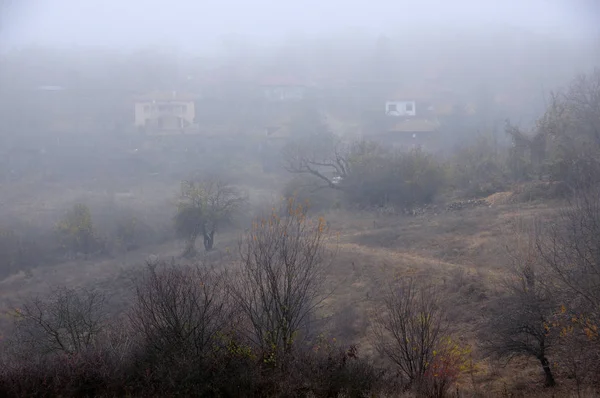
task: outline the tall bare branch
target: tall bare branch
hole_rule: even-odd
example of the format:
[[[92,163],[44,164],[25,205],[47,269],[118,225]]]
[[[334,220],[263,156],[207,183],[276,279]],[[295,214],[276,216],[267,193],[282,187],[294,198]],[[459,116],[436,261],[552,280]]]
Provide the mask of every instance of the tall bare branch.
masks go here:
[[[431,285],[419,286],[414,279],[409,278],[389,283],[383,302],[383,310],[376,315],[374,324],[375,346],[380,353],[391,360],[410,384],[417,386],[421,383],[429,364],[433,362],[434,352],[441,341],[447,326],[440,303],[440,298],[435,288]]]
[[[53,290],[47,298],[38,297],[29,300],[20,308],[16,310],[17,334],[20,343],[26,346],[44,354],[57,352],[70,353],[76,353],[84,351],[94,344],[106,321],[106,314],[104,306],[104,295],[94,290],[86,289],[75,289],[60,287]]]
[[[321,303],[324,296],[321,289],[324,276],[324,267],[330,258],[330,251],[325,247],[330,236],[324,219],[313,220],[306,217],[306,209],[291,199],[284,208],[273,210],[272,214],[256,220],[251,229],[244,237],[240,244],[241,264],[235,294],[240,310],[244,313],[251,327],[249,337],[267,359],[278,360],[290,353],[301,331],[305,331],[317,306]]]

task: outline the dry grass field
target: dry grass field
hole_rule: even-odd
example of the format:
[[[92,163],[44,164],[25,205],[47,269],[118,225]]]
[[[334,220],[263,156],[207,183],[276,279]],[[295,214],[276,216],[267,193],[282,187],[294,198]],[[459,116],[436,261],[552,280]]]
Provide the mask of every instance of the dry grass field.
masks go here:
[[[323,213],[337,239],[331,246],[336,254],[328,269],[326,286],[329,293],[320,310],[327,320],[326,329],[332,337],[345,344],[358,344],[360,354],[381,363],[372,345],[371,317],[379,310],[382,287],[392,278],[409,275],[425,277],[442,288],[447,314],[452,322],[452,335],[472,347],[476,369],[461,380],[460,389],[482,396],[537,396],[543,375],[537,363],[530,361],[515,361],[504,367],[482,360],[477,349],[477,329],[488,300],[496,294],[506,270],[506,247],[512,238],[511,225],[519,219],[528,217],[549,218],[561,204],[557,202],[540,202],[514,203],[511,192],[501,192],[488,197],[484,205],[460,210],[427,212],[417,216],[377,213],[364,211],[330,210]],[[5,314],[25,297],[49,292],[53,286],[64,285],[72,287],[91,286],[108,292],[109,304],[115,316],[127,309],[132,293],[133,280],[150,255],[158,255],[161,259],[179,258],[184,244],[171,239],[161,244],[148,246],[98,259],[66,261],[55,265],[34,268],[11,275],[0,281],[0,307]],[[164,214],[167,221],[176,196],[178,184],[150,183],[121,193],[36,186],[36,195],[28,195],[25,188],[16,185],[7,191],[14,196],[3,196],[5,203],[12,202],[13,207],[3,206],[4,215],[28,216],[44,223],[52,222],[67,204],[83,200],[95,209],[110,201],[120,206],[142,209],[146,214]],[[226,262],[233,258],[243,228],[231,228],[218,236],[214,256]],[[254,203],[262,203],[277,198],[277,192],[263,189],[250,191]],[[10,316],[4,314],[0,326],[7,329],[10,324]],[[563,386],[564,393],[568,396],[569,386]]]

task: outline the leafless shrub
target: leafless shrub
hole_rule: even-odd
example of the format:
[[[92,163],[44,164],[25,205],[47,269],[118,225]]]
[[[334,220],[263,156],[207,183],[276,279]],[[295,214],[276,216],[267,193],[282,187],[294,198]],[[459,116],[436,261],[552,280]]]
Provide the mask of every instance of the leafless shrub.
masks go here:
[[[130,320],[133,328],[140,337],[143,352],[149,357],[166,361],[183,360],[183,357],[203,360],[217,341],[220,333],[224,333],[231,322],[231,309],[228,305],[228,292],[224,283],[223,275],[203,269],[199,266],[185,266],[160,262],[148,266],[136,287],[136,298],[130,314]]]
[[[600,318],[600,242],[598,238],[600,234],[600,186],[578,191],[571,201],[569,206],[561,211],[556,221],[548,226],[548,234],[538,241],[538,246],[547,266],[564,287],[571,291],[573,297],[581,301],[580,305],[588,306],[588,311],[594,313]]]
[[[46,354],[62,352],[68,354],[84,352],[92,347],[96,342],[106,323],[106,314],[104,306],[105,296],[98,291],[86,289],[74,289],[63,287],[55,289],[47,298],[37,297],[26,302],[19,308],[15,310],[16,328],[16,344],[25,349],[25,353]]]
[[[330,236],[324,219],[313,220],[306,217],[306,209],[291,199],[280,209],[273,209],[272,213],[255,221],[251,229],[243,238],[240,244],[241,261],[238,278],[234,291],[237,304],[249,323],[249,338],[260,351],[267,361],[277,361],[291,351],[302,329],[307,327],[316,307],[321,303],[324,296],[321,290],[324,277],[324,267],[329,259],[329,252],[326,246]],[[280,210],[285,210],[285,214],[280,216]]]
[[[536,247],[536,242],[539,231],[539,223],[520,220],[513,230],[513,241],[506,251],[509,262],[509,275],[504,281],[504,294],[495,300],[488,309],[485,324],[481,331],[481,345],[485,355],[498,359],[510,360],[517,356],[534,357],[539,361],[545,374],[545,386],[555,386],[555,380],[548,357],[555,343],[550,331],[550,322],[556,307],[555,296],[542,271],[540,255]]]
[[[327,189],[327,187],[323,187],[319,181],[313,177],[305,175],[298,175],[288,182],[283,189],[283,196],[287,199],[292,198],[302,203],[309,203],[311,212],[317,212],[330,209],[341,206],[342,193],[338,190]]]
[[[343,179],[349,175],[350,171],[349,155],[350,151],[350,146],[341,141],[330,129],[326,119],[317,109],[304,109],[291,122],[290,132],[293,138],[282,150],[286,170],[292,174],[308,175],[312,177],[316,186],[322,188],[341,189],[336,180]]]
[[[565,355],[561,356],[561,363],[576,380],[582,380],[592,377],[596,378],[600,367],[600,329],[600,240],[600,187],[596,186],[576,191],[568,207],[562,210],[554,222],[548,226],[547,233],[538,239],[537,245],[546,267],[553,279],[560,310],[553,319],[554,332],[561,343],[560,351],[565,351]]]
[[[344,180],[349,174],[351,166],[349,160],[350,149],[331,134],[328,134],[327,144],[315,148],[314,143],[300,142],[291,143],[284,148],[284,156],[286,163],[286,170],[291,173],[312,175],[318,183],[317,186],[321,188],[327,187],[335,189],[342,189],[336,178]],[[318,142],[322,143],[321,138]]]
[[[434,353],[441,343],[448,326],[440,302],[440,296],[433,285],[420,285],[413,278],[406,278],[390,283],[383,299],[383,311],[375,317],[374,324],[375,345],[380,354],[392,361],[400,373],[411,386],[418,388],[423,384],[426,372],[430,363],[434,360]]]
[[[390,391],[394,390],[395,383],[387,377],[387,371],[374,366],[369,359],[362,357],[357,346],[341,346],[335,340],[322,338],[315,341],[311,351],[298,352],[291,367],[284,392],[291,391],[292,395],[309,390],[312,396],[321,397],[338,397],[359,398],[367,396],[382,394],[386,389]]]

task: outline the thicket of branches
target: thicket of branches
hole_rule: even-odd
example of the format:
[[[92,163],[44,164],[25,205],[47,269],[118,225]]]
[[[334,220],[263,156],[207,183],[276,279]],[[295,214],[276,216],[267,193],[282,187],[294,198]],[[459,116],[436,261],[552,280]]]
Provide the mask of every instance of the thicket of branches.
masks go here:
[[[511,233],[512,239],[507,248],[506,256],[511,271],[504,284],[503,294],[490,303],[486,311],[486,320],[480,331],[481,347],[484,353],[492,357],[509,360],[518,357],[530,357],[538,360],[545,375],[545,386],[557,385],[557,375],[575,380],[578,396],[583,386],[597,384],[600,367],[600,297],[598,293],[600,286],[600,247],[598,239],[600,232],[600,188],[596,185],[575,191],[572,198],[553,220],[545,222],[538,220],[521,220]]]
[[[600,322],[600,242],[598,238],[600,231],[600,186],[596,186],[576,191],[568,206],[560,212],[556,220],[550,224],[539,238],[537,245],[547,271],[555,288],[554,294],[558,299],[559,309],[555,311],[552,327],[553,332],[561,344],[561,351],[564,355],[562,366],[578,383],[591,379],[596,381],[600,370],[600,336],[599,332]]]
[[[60,289],[47,297],[35,297],[16,311],[16,333],[11,337],[6,366],[0,372],[0,393],[4,396],[125,396],[300,396],[312,393],[318,396],[360,396],[389,388],[385,373],[360,356],[356,347],[342,346],[318,333],[309,333],[314,321],[323,315],[316,310],[328,293],[322,289],[328,263],[336,248],[324,220],[308,218],[305,207],[291,201],[262,218],[257,219],[241,241],[238,266],[226,271],[219,267],[227,264],[199,264],[194,266],[162,262],[149,264],[135,281],[132,305],[125,317],[109,322],[104,296],[95,291]]]
[[[536,246],[540,227],[538,223],[520,220],[511,232],[511,242],[506,248],[506,256],[508,260],[509,272],[503,283],[503,294],[492,302],[486,312],[486,322],[480,333],[481,345],[484,355],[500,360],[509,360],[521,356],[530,357],[538,360],[545,374],[545,386],[552,386],[556,384],[553,370],[549,358],[556,341],[555,336],[548,332],[553,314],[557,310],[558,297],[549,282],[549,278],[543,267],[541,256]]]
[[[600,366],[599,332],[600,312],[600,242],[600,187],[598,178],[600,151],[600,69],[590,75],[577,77],[565,92],[554,95],[552,101],[533,136],[526,136],[516,129],[511,129],[515,144],[512,156],[519,156],[520,165],[528,164],[528,172],[564,181],[571,191],[564,206],[551,221],[523,221],[510,233],[514,239],[507,248],[506,255],[511,267],[511,277],[507,279],[503,295],[491,303],[487,311],[488,319],[481,331],[482,346],[488,355],[509,360],[514,357],[528,356],[538,360],[544,372],[546,386],[555,386],[557,373],[575,380],[578,396],[584,383],[597,383]]]
[[[424,383],[425,375],[444,336],[447,326],[440,303],[440,297],[432,286],[427,286],[419,288],[414,280],[410,279],[392,283],[388,287],[389,291],[385,295],[383,301],[383,312],[378,314],[375,321],[375,344],[379,352],[390,359],[395,365],[409,384],[421,389]]]
[[[386,149],[377,144],[364,141],[349,144],[336,140],[328,151],[324,148],[314,151],[306,147],[294,147],[293,151],[288,148],[285,154],[287,161],[287,170],[294,174],[313,176],[314,185],[306,184],[313,193],[320,189],[331,188],[340,192],[348,203],[362,207],[380,207],[387,206],[410,207],[431,202],[438,193],[444,188],[446,183],[442,163],[438,161],[430,154],[418,149],[408,152],[397,151]],[[296,187],[287,187],[287,193],[296,194]]]
[[[328,264],[332,248],[326,246],[331,241],[325,220],[321,218],[315,220],[307,218],[307,207],[290,199],[282,209],[274,209],[272,213],[256,220],[240,244],[241,261],[239,277],[234,291],[237,305],[251,326],[249,339],[265,356],[264,360],[277,365],[289,355],[300,338],[306,338],[312,318],[316,316],[315,310],[325,296],[322,288],[325,276],[324,270]]]

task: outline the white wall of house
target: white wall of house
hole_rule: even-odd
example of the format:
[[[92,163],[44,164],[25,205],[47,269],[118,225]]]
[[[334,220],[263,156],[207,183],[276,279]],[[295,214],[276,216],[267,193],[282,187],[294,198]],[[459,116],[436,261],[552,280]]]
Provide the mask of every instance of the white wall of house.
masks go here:
[[[284,87],[280,87],[276,86],[274,87],[268,87],[264,89],[264,94],[266,98],[271,101],[299,100],[303,98],[305,93],[305,88],[300,86]]]
[[[391,116],[416,116],[416,105],[415,101],[387,101],[385,107],[386,115]]]
[[[180,118],[190,125],[194,123],[195,115],[194,101],[144,101],[135,103],[135,126],[145,126],[149,120],[157,119],[161,117],[175,117]]]

